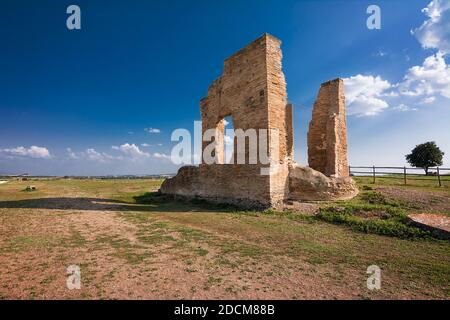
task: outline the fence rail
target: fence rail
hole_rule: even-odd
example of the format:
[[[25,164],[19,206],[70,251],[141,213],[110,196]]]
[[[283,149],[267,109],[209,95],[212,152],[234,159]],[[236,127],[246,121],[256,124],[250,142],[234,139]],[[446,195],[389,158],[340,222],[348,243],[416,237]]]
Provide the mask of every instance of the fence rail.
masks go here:
[[[383,167],[379,166],[349,166],[349,172],[351,176],[372,177],[374,183],[376,183],[376,179],[382,178],[397,179],[403,179],[405,185],[407,186],[408,180],[425,180],[429,181],[435,178],[438,185],[443,186],[444,181],[448,181],[450,184],[450,168],[434,167],[428,168],[428,174],[425,173],[423,168],[407,167],[401,167],[387,166]]]

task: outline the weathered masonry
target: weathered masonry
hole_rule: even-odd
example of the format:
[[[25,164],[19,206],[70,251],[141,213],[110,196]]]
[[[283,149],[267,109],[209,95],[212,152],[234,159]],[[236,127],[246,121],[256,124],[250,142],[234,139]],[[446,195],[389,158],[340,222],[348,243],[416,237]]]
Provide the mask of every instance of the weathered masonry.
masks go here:
[[[176,176],[165,181],[159,190],[163,193],[190,198],[198,197],[215,202],[231,203],[246,207],[269,207],[277,205],[287,200],[323,200],[351,198],[357,194],[357,190],[352,180],[348,175],[345,108],[343,81],[339,79],[327,82],[322,85],[315,105],[308,135],[308,155],[310,167],[300,166],[293,161],[293,153],[292,106],[287,102],[286,83],[282,68],[281,41],[269,34],[265,34],[225,60],[223,74],[210,85],[207,96],[200,101],[204,139],[209,129],[214,129],[213,152],[215,160],[213,164],[202,163],[198,166],[187,166],[180,168]],[[254,145],[246,138],[244,151],[238,149],[235,136],[234,151],[231,163],[225,163],[224,150],[224,137],[225,119],[232,115],[234,130],[244,132],[255,131],[258,141],[263,138],[260,132],[269,132],[267,145],[265,151],[270,161],[251,161],[251,151]],[[209,152],[212,143],[203,140],[202,152]],[[245,164],[236,160],[245,159]]]
[[[312,119],[309,125],[308,138],[308,160],[309,166],[313,169],[321,172],[328,176],[338,176],[342,177],[348,175],[347,146],[345,107],[344,84],[342,79],[338,79],[326,82],[321,85],[318,96],[313,108]]]

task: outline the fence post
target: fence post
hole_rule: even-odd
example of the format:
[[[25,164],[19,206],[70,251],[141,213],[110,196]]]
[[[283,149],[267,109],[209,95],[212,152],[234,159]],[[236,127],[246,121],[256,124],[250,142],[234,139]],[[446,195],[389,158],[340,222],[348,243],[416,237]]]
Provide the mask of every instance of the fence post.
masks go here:
[[[439,187],[443,186],[441,184],[440,174],[439,167],[437,167],[437,173],[439,185]]]
[[[375,185],[376,177],[375,166],[373,166],[373,182]]]
[[[407,183],[406,171],[406,167],[404,165],[404,185],[408,184]]]
[[[351,176],[351,167],[349,164],[348,169],[348,175]]]

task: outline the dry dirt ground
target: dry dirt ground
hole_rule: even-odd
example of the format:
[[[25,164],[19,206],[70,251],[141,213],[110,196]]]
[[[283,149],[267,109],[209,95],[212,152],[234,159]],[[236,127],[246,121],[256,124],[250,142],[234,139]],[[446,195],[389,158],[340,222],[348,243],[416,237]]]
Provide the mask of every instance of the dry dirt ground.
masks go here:
[[[147,205],[135,203],[133,197],[157,189],[161,181],[155,180],[50,180],[46,181],[13,181],[0,185],[0,298],[7,299],[274,299],[448,299],[450,292],[450,244],[444,241],[424,240],[406,240],[362,233],[313,219],[310,215],[295,214],[287,217],[280,213],[235,212],[178,202]],[[367,267],[371,265],[378,265],[382,270],[382,288],[373,292],[367,289]],[[71,265],[79,265],[81,272],[81,289],[68,290],[66,268]],[[38,190],[31,192],[22,191],[32,183]],[[440,193],[447,201],[441,208],[448,208],[449,198],[448,193]],[[386,194],[397,198],[395,190],[385,189]]]
[[[384,195],[389,199],[396,201],[400,201],[405,203],[409,205],[412,211],[423,212],[450,212],[450,198],[448,194],[442,192],[407,189],[399,187],[386,186],[385,186],[375,188]]]

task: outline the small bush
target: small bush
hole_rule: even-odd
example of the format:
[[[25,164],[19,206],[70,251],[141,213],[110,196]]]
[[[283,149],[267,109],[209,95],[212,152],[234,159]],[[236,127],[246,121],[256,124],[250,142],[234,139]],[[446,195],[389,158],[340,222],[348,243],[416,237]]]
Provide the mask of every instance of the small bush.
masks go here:
[[[386,198],[382,193],[374,191],[369,191],[371,192],[367,192],[360,195],[360,199],[370,204],[387,205],[393,206],[397,208],[398,204],[394,202],[387,199]]]

